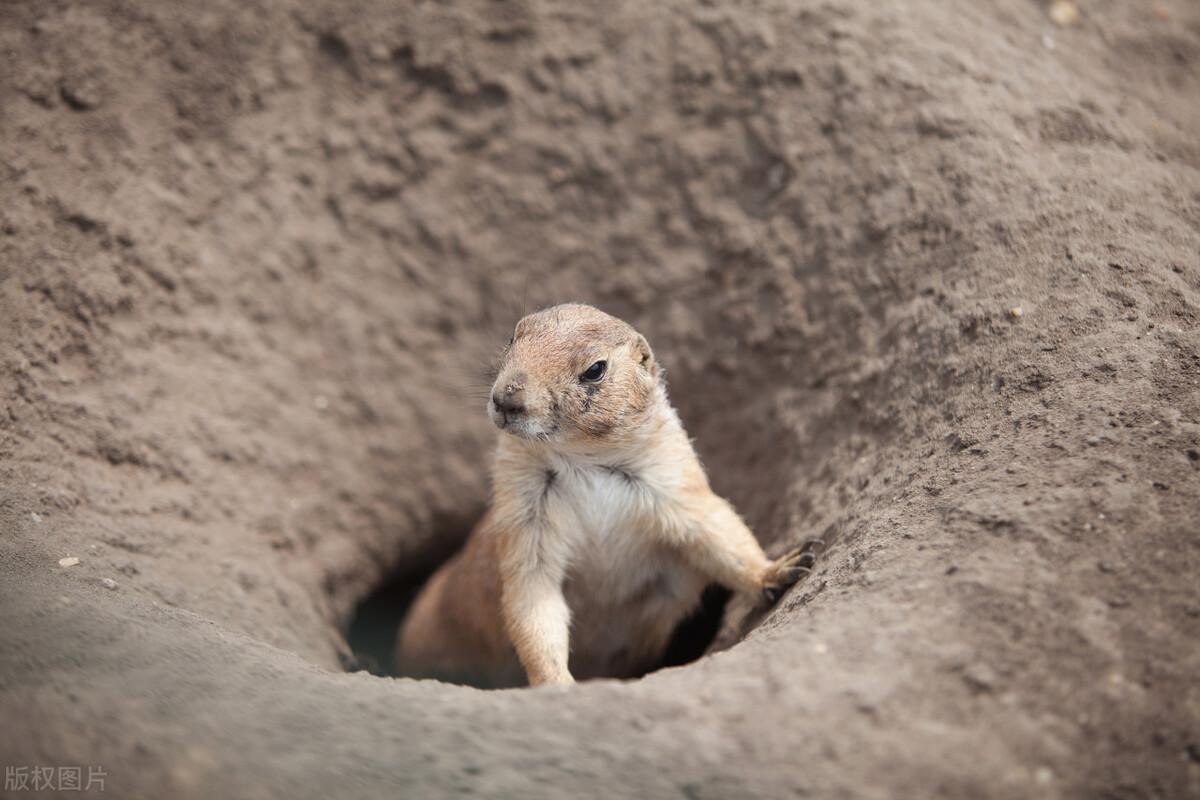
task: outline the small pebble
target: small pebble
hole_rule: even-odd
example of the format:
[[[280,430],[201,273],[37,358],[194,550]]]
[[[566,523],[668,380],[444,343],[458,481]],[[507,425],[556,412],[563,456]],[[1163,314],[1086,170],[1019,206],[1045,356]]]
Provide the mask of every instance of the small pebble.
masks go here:
[[[998,677],[994,670],[987,664],[982,662],[969,665],[963,670],[963,677],[969,685],[979,691],[990,691],[995,687]]]
[[[1076,4],[1070,0],[1056,0],[1050,4],[1049,15],[1053,22],[1060,26],[1068,26],[1079,22],[1080,14]]]
[[[1010,308],[1008,312],[1011,317],[1015,318],[1019,318],[1023,316],[1024,312],[1023,307],[1019,306],[1015,306]]]
[[[77,111],[89,111],[98,107],[101,103],[102,90],[99,81],[93,76],[81,76],[64,79],[60,86],[60,95],[70,108]]]
[[[1092,435],[1086,438],[1086,444],[1091,447],[1098,446],[1102,441],[1101,437]]]
[[[119,586],[116,581],[110,578],[104,578],[102,581],[102,585],[107,589],[114,590]]]
[[[71,567],[79,564],[81,560],[77,557],[66,557],[59,560],[59,565],[63,567]]]

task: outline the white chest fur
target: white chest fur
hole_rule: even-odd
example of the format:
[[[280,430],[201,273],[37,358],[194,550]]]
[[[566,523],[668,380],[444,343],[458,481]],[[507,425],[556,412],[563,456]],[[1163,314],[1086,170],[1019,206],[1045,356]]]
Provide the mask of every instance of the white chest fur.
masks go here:
[[[586,540],[601,543],[631,526],[644,521],[649,506],[653,501],[648,497],[645,485],[633,474],[608,466],[579,466],[565,462],[557,462],[554,472],[554,485],[551,490],[570,511],[580,529],[577,535]]]
[[[647,587],[672,583],[679,566],[674,555],[665,549],[652,528],[659,523],[658,510],[666,500],[642,474],[631,469],[606,465],[581,465],[559,462],[555,466],[552,502],[559,504],[557,517],[571,529],[561,532],[568,543],[569,582],[568,593],[575,613],[586,612],[582,605],[614,608],[646,594]]]

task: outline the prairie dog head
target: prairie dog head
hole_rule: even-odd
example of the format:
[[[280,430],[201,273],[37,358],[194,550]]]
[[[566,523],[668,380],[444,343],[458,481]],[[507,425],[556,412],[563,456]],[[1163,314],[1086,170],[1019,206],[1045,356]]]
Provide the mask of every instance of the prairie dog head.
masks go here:
[[[601,442],[620,433],[622,426],[642,417],[654,402],[660,373],[647,341],[628,324],[591,306],[567,303],[531,314],[519,321],[504,351],[488,405],[488,417],[502,430],[522,438],[552,442]]]

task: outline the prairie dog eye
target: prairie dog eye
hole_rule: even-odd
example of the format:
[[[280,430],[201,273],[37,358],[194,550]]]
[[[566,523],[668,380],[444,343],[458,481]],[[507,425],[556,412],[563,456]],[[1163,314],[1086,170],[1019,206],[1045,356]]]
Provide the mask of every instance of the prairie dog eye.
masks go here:
[[[607,362],[602,359],[593,364],[579,376],[582,382],[595,382],[600,380],[604,375],[606,371]]]

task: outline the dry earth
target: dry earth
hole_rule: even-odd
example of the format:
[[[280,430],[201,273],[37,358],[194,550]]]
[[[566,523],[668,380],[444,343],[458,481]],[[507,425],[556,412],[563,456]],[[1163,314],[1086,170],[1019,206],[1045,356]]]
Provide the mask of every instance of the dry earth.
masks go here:
[[[1179,798],[1200,792],[1200,6],[1190,0],[1081,2],[1079,24],[1058,27],[1038,2],[424,2],[153,2],[4,0],[0,22],[0,764],[103,766],[112,797],[772,797]],[[817,571],[733,649],[632,682],[493,692],[353,672],[345,636],[356,605],[387,580],[415,580],[455,546],[485,504],[490,431],[472,384],[528,298],[529,305],[583,299],[624,317],[646,332],[669,371],[672,393],[714,479],[774,551],[822,533],[832,541]]]

